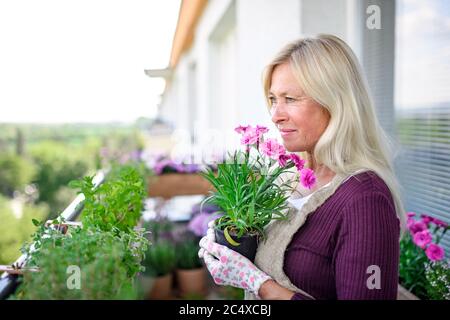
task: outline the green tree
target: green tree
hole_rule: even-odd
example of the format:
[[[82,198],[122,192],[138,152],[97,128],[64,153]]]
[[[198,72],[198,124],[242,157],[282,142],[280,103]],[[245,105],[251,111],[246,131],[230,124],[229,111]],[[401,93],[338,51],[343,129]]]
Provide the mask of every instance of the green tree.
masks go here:
[[[20,249],[24,243],[30,240],[30,236],[36,229],[36,228],[31,221],[32,219],[43,220],[48,214],[48,207],[44,204],[38,205],[24,204],[22,208],[22,214],[17,217],[12,209],[10,200],[0,195],[0,264],[12,264],[21,254]]]
[[[0,193],[10,197],[12,196],[14,191],[23,189],[26,185],[30,183],[35,175],[36,169],[32,162],[23,157],[10,153],[4,153],[0,155]]]
[[[48,203],[52,211],[50,218],[56,217],[70,202],[74,198],[67,196],[67,192],[61,191],[60,188],[65,188],[70,181],[74,179],[78,179],[87,173],[92,166],[93,160],[87,155],[74,148],[70,148],[61,143],[48,141],[37,144],[31,148],[31,154],[37,166],[37,172],[34,181],[39,190],[39,196],[38,201]],[[64,199],[57,196],[65,195]]]

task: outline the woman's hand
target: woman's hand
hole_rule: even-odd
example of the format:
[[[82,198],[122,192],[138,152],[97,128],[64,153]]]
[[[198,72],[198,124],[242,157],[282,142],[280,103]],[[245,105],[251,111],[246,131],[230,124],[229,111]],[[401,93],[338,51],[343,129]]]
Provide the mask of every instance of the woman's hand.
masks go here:
[[[215,239],[215,235],[214,228],[215,220],[208,222],[208,227],[207,234],[206,236],[208,240],[212,242],[216,242]],[[202,248],[201,247],[198,253],[199,258],[203,259],[204,254],[205,250]]]
[[[202,255],[206,265],[216,284],[221,285],[229,285],[250,291],[259,297],[258,293],[262,284],[272,278],[260,270],[249,260],[240,254],[211,240],[211,236],[207,235],[200,240],[200,244],[201,248],[199,252],[199,256]]]

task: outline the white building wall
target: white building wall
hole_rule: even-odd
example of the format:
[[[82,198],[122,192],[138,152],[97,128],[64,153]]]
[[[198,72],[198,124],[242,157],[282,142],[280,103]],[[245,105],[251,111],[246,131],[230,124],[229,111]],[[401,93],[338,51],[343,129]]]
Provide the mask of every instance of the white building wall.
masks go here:
[[[320,33],[328,33],[336,35],[345,41],[347,41],[347,8],[350,4],[350,1],[346,0],[303,0],[300,2],[301,8],[300,7],[301,15],[301,33],[305,35],[314,35]]]
[[[262,71],[267,62],[283,45],[304,35],[313,35],[319,33],[331,33],[340,37],[352,46],[360,59],[367,65],[372,58],[365,48],[363,38],[368,36],[365,26],[365,3],[358,0],[263,0],[210,0],[197,26],[193,44],[190,50],[183,55],[175,71],[171,87],[167,90],[161,112],[179,128],[192,131],[196,141],[213,147],[230,143],[230,137],[236,137],[232,143],[237,143],[237,138],[232,129],[237,124],[262,124],[274,129],[267,110],[262,87]],[[190,68],[195,63],[195,73],[189,72]],[[376,79],[372,78],[371,84],[376,87]],[[388,96],[392,89],[386,88]]]

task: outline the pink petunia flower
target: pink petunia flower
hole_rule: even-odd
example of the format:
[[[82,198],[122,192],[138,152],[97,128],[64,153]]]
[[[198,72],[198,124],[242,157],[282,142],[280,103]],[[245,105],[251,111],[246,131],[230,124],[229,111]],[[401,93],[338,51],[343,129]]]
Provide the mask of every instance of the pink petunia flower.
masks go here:
[[[424,222],[420,221],[414,221],[409,227],[410,232],[414,235],[415,233],[423,231],[427,229],[427,226]]]
[[[304,187],[309,189],[315,184],[316,180],[313,170],[312,170],[308,168],[303,168],[300,173],[301,174],[301,178],[300,176],[301,183]]]
[[[428,229],[427,230],[421,231],[414,234],[413,238],[413,242],[419,247],[423,249],[430,243],[432,242],[432,237]]]
[[[428,258],[432,261],[439,261],[443,259],[445,253],[443,248],[436,244],[432,243],[431,243],[425,251],[426,254]]]
[[[286,152],[285,148],[274,139],[268,139],[262,143],[261,147],[261,151],[270,158],[278,160],[280,156],[280,155],[284,155]]]

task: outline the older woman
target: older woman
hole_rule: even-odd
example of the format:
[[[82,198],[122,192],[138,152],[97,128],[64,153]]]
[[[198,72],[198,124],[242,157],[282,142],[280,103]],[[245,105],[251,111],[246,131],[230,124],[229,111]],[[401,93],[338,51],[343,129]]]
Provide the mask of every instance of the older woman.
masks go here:
[[[297,187],[297,193],[290,198],[290,208],[287,220],[274,221],[266,228],[267,241],[260,243],[254,263],[231,250],[214,242],[214,235],[211,228],[200,242],[201,248],[198,254],[203,258],[216,283],[244,288],[248,299],[395,299],[397,293],[400,231],[406,221],[388,148],[388,141],[376,117],[360,67],[351,49],[339,38],[329,35],[320,35],[313,38],[303,38],[284,47],[267,67],[264,74],[264,88],[270,110],[272,120],[279,129],[284,145],[289,152],[307,152],[309,167],[315,171],[317,184],[310,190]]]

